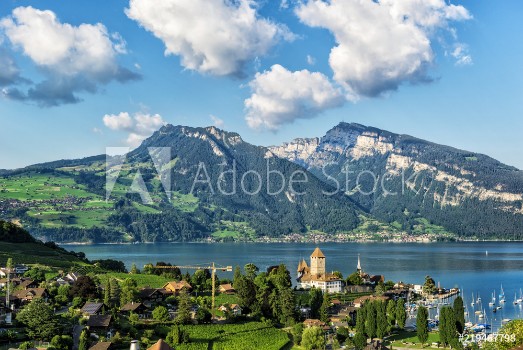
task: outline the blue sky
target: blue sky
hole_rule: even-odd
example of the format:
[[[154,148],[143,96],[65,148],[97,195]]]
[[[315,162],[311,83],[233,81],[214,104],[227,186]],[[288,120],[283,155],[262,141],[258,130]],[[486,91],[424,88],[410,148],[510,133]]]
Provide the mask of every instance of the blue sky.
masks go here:
[[[100,0],[46,1],[1,0],[0,5],[0,150],[0,168],[15,168],[39,162],[105,153],[105,147],[135,145],[164,123],[198,126],[218,125],[227,130],[239,132],[247,142],[263,145],[277,144],[298,137],[321,136],[340,121],[361,123],[489,155],[506,163],[522,168],[523,131],[523,40],[523,3],[519,1],[460,1],[426,0],[421,7],[415,0],[383,0],[379,3],[368,0],[295,1],[238,1],[225,3],[220,0],[104,1]]]

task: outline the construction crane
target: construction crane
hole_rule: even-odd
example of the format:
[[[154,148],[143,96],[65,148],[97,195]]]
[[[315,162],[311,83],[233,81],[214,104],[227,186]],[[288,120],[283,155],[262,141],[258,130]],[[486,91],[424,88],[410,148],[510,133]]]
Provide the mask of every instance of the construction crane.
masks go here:
[[[172,269],[176,268],[181,269],[207,270],[211,270],[212,285],[212,304],[211,308],[212,318],[214,318],[215,314],[215,279],[216,271],[221,271],[232,272],[232,266],[217,267],[213,261],[209,266],[155,266],[152,268],[159,269]]]

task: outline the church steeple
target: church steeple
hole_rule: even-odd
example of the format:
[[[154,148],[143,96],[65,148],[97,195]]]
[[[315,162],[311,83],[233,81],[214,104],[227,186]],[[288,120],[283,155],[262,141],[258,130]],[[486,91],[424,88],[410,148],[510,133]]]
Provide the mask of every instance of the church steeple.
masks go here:
[[[361,267],[360,258],[360,254],[358,254],[358,258],[357,269],[358,272],[361,272],[362,268]]]

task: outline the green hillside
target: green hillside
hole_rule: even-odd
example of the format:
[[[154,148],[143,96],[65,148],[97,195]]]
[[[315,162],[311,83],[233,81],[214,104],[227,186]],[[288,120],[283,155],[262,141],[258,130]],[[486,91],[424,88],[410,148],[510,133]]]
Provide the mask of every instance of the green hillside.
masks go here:
[[[89,265],[82,259],[82,255],[73,254],[57,246],[53,243],[43,243],[34,239],[28,232],[14,224],[0,220],[0,266],[5,266],[7,259],[12,258],[15,263],[30,264],[37,264],[60,268],[67,268],[72,266],[85,265]]]

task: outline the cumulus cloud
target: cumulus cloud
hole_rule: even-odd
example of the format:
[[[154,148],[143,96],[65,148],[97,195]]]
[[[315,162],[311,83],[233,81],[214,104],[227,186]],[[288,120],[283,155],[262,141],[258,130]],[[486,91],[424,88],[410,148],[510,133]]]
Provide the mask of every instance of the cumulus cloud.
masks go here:
[[[210,117],[213,123],[213,125],[219,128],[222,128],[224,125],[224,121],[220,118],[214,115],[210,115]]]
[[[25,82],[29,82],[20,76],[20,72],[18,67],[14,59],[10,53],[4,48],[0,46],[0,87],[5,87],[10,85]]]
[[[301,22],[309,26],[327,29],[334,35],[337,45],[330,50],[329,63],[334,72],[334,79],[346,89],[350,98],[356,99],[362,96],[374,97],[391,90],[395,90],[404,82],[416,83],[430,80],[429,71],[435,57],[431,45],[431,38],[440,30],[451,30],[449,22],[467,20],[472,17],[464,7],[449,4],[444,0],[333,0],[329,1],[317,0],[308,0],[296,7],[295,12]]]
[[[135,21],[165,43],[165,54],[180,56],[182,66],[188,69],[217,76],[236,75],[244,75],[246,63],[251,61],[256,57],[266,55],[273,46],[281,39],[293,40],[293,36],[285,26],[271,22],[258,16],[254,2],[250,0],[162,0],[158,1],[142,0],[130,0],[129,7],[126,11],[127,16]]]
[[[257,74],[249,84],[252,94],[245,102],[247,114],[246,121],[251,128],[260,129],[277,130],[282,124],[291,123],[298,118],[310,118],[316,116],[326,109],[338,107],[344,104],[345,99],[341,90],[332,84],[326,76],[318,72],[312,72],[305,70],[291,72],[277,63],[267,71]]]
[[[471,65],[473,62],[472,57],[469,53],[467,45],[461,43],[457,43],[454,47],[454,49],[451,53],[451,56],[455,58],[456,60],[456,65]]]
[[[132,147],[138,147],[142,141],[151,135],[162,126],[166,124],[160,114],[136,113],[132,116],[127,112],[122,112],[118,114],[107,114],[103,116],[103,122],[106,127],[112,130],[119,131],[124,131],[129,133],[125,143]]]
[[[15,48],[19,49],[35,63],[46,79],[30,88],[26,93],[17,88],[4,89],[4,95],[13,99],[32,100],[43,106],[53,106],[65,103],[74,103],[79,102],[78,92],[96,92],[100,85],[104,85],[114,80],[122,82],[139,79],[139,75],[117,64],[117,55],[126,53],[125,42],[118,33],[109,33],[103,24],[83,24],[76,26],[66,23],[61,23],[53,11],[46,10],[42,11],[31,7],[18,7],[13,10],[11,15],[0,20],[0,27],[4,32],[6,37]]]

